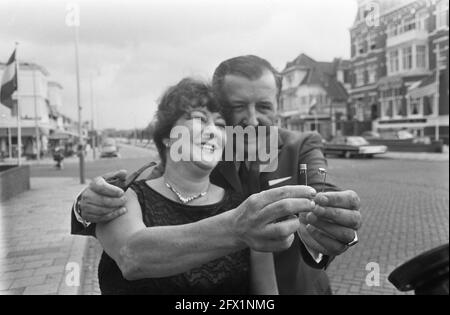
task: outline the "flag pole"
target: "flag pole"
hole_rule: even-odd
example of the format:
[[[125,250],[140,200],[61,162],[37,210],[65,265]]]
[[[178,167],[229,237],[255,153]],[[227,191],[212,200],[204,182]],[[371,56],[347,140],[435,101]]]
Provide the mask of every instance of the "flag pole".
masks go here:
[[[18,162],[18,166],[22,165],[21,164],[22,146],[22,141],[21,136],[22,138],[21,129],[21,113],[20,98],[20,94],[19,73],[19,67],[20,69],[18,54],[18,47],[19,43],[17,41],[15,44],[15,58],[17,82],[17,130],[18,128],[17,137],[17,142]]]

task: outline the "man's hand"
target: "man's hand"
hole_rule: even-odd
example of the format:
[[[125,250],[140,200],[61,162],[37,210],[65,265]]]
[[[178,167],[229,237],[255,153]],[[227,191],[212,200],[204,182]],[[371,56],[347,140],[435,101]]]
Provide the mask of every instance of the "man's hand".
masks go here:
[[[89,222],[94,223],[107,222],[116,218],[126,213],[126,208],[124,208],[126,201],[125,195],[123,190],[115,186],[108,184],[105,179],[115,177],[122,181],[126,178],[127,172],[121,169],[121,171],[110,173],[93,179],[89,185],[83,192],[81,195],[80,208],[82,218]]]
[[[300,231],[303,241],[306,245],[322,254],[332,256],[336,256],[341,254],[349,248],[348,244],[354,240],[356,231],[361,227],[362,223],[361,215],[359,211],[360,207],[360,199],[354,191],[344,191],[340,192],[318,193],[314,200],[317,204],[313,211],[301,217],[301,223]]]
[[[303,212],[311,212],[315,206],[313,199],[317,192],[313,188],[306,186],[283,186],[252,195],[243,202],[239,207],[234,210],[232,218],[232,228],[238,239],[249,247],[257,251],[279,251],[288,249],[291,245],[294,239],[294,233],[300,228],[300,223],[298,219],[295,215]]]

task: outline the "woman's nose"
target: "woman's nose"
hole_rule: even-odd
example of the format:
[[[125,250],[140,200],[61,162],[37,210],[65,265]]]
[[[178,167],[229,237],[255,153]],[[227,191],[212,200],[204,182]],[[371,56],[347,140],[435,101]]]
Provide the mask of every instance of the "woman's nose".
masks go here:
[[[207,125],[204,130],[205,138],[210,139],[211,139],[215,138],[218,134],[219,132],[219,128],[213,123],[211,123]]]

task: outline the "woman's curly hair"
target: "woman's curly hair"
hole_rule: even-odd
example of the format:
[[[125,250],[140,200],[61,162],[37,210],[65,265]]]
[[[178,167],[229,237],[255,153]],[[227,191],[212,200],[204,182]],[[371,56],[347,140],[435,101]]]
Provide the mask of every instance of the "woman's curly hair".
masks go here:
[[[198,80],[190,78],[184,78],[177,84],[169,88],[163,95],[160,100],[156,114],[156,119],[153,137],[154,142],[158,150],[163,165],[165,165],[167,159],[166,154],[166,148],[163,142],[164,139],[170,138],[170,133],[176,122],[183,116],[198,108],[206,108],[212,112],[218,112],[222,113],[222,109],[215,97],[210,85]]]

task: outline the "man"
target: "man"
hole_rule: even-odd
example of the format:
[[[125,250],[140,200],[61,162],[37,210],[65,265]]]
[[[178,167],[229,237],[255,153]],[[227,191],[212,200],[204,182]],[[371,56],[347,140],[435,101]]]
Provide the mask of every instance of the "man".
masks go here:
[[[361,224],[358,195],[351,191],[339,191],[334,185],[326,184],[326,193],[316,195],[314,199],[316,205],[313,211],[295,220],[299,226],[285,225],[277,231],[276,239],[284,240],[276,247],[268,247],[266,229],[251,222],[259,215],[257,201],[263,200],[272,207],[274,212],[285,213],[289,203],[289,189],[299,184],[298,167],[300,163],[307,164],[310,171],[308,184],[317,190],[322,188],[321,177],[316,170],[326,167],[326,162],[322,153],[322,145],[320,136],[316,134],[296,134],[280,128],[278,148],[278,167],[275,172],[255,174],[255,168],[248,162],[235,163],[227,161],[219,163],[211,176],[211,180],[218,185],[242,191],[246,196],[257,193],[256,198],[250,198],[240,206],[239,220],[249,223],[245,225],[246,245],[256,250],[274,251],[274,257],[279,294],[324,294],[331,293],[327,276],[323,270],[334,256],[341,254],[357,242],[356,232]],[[228,122],[234,125],[251,128],[274,125],[279,94],[281,89],[280,79],[276,70],[264,59],[254,56],[241,56],[224,61],[217,68],[213,77],[213,87],[225,109]],[[78,205],[72,215],[72,233],[93,233],[93,224],[86,229],[78,222],[84,219],[93,223],[108,221],[122,214],[124,202],[120,189],[110,186],[101,178],[96,178],[78,199]],[[285,186],[276,191],[286,190],[286,196],[271,193],[263,190],[270,188],[269,181],[285,178],[278,186]],[[118,172],[115,176],[124,176],[125,172]],[[292,232],[298,231],[299,237]],[[244,147],[248,150],[248,143]]]

